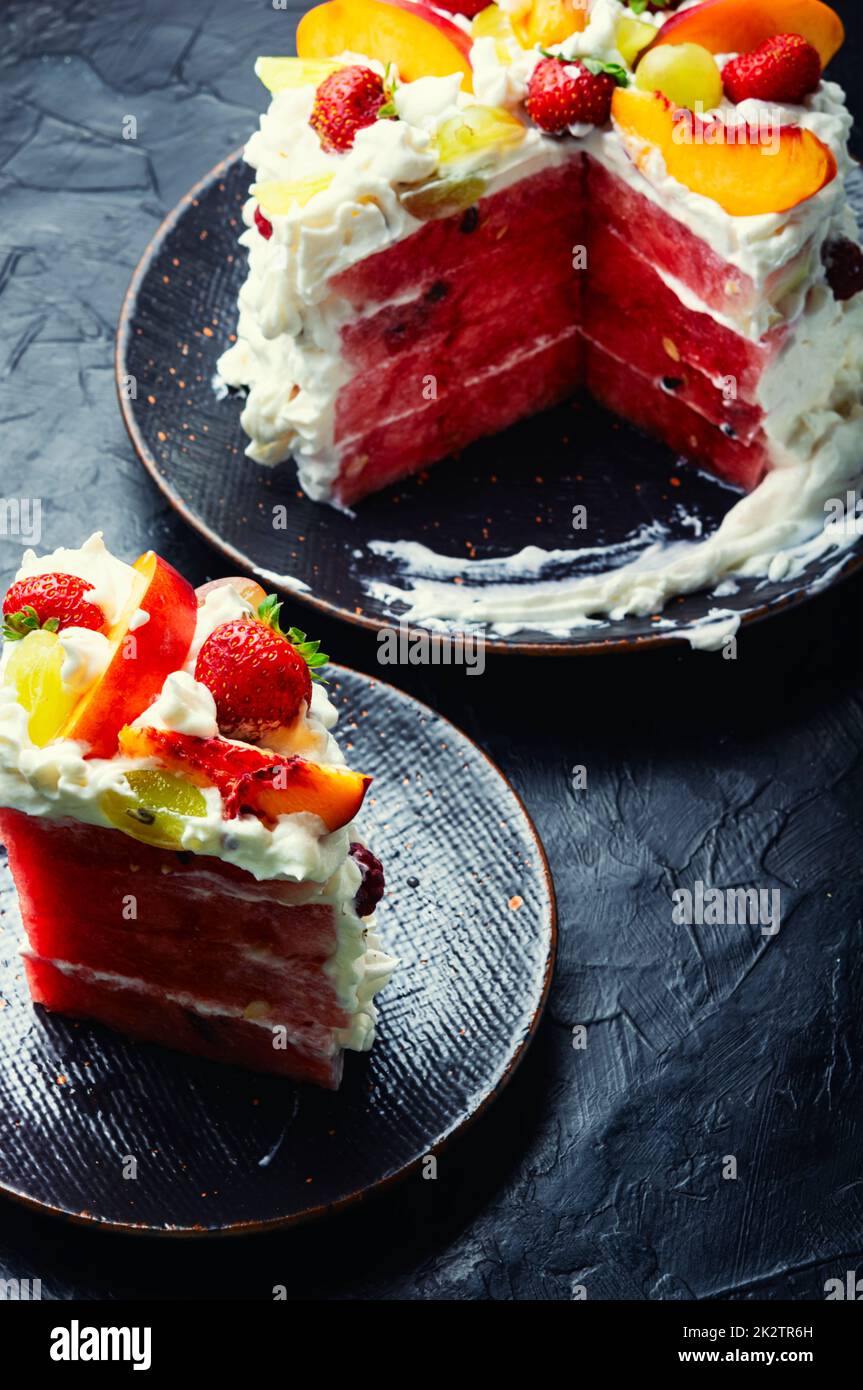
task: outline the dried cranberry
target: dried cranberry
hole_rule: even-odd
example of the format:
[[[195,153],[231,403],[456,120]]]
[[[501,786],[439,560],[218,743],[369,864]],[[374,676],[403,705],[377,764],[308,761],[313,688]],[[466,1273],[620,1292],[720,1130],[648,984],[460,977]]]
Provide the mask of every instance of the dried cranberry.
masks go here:
[[[863,289],[863,249],[853,241],[845,237],[840,237],[827,242],[824,247],[823,256],[828,282],[836,300],[843,301],[851,298]]]
[[[379,859],[365,847],[358,843],[351,843],[349,854],[355,859],[362,873],[362,881],[355,898],[355,910],[358,916],[365,917],[372,913],[383,895],[385,886],[383,867]]]

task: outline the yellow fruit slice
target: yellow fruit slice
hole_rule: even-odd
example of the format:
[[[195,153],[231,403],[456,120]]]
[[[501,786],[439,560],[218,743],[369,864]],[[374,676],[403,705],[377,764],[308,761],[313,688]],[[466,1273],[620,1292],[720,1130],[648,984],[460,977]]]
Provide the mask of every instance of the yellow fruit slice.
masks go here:
[[[676,45],[665,45],[654,48],[645,54],[638,66],[635,81],[637,87],[644,91],[659,91],[677,106],[706,111],[714,109],[722,102],[723,86],[720,70],[712,54],[704,47],[691,43]]]
[[[412,215],[422,220],[427,220],[449,216],[475,205],[486,191],[486,180],[476,174],[462,177],[446,177],[434,180],[401,195],[401,201]]]
[[[587,22],[587,9],[582,0],[533,0],[528,9],[512,17],[512,26],[522,47],[528,48],[538,44],[545,47],[556,43],[560,43],[573,34],[585,30]]]
[[[12,645],[6,668],[6,682],[14,687],[18,703],[31,714],[28,723],[29,736],[35,745],[43,748],[58,734],[78,700],[78,694],[63,687],[61,676],[64,653],[57,634],[44,630],[36,630]]]
[[[491,38],[495,40],[495,48],[498,61],[503,65],[509,66],[513,53],[510,43],[521,47],[515,34],[509,15],[496,4],[491,4],[474,17],[471,23],[471,38],[475,40],[483,38]]]
[[[284,215],[295,209],[306,205],[316,194],[325,190],[332,183],[334,176],[333,172],[316,176],[311,176],[293,181],[270,181],[252,185],[250,191],[257,200],[263,212],[271,216]]]
[[[508,14],[496,3],[492,3],[476,15],[471,22],[471,37],[475,39],[486,37],[504,38],[511,36],[513,32]]]
[[[654,26],[636,18],[622,18],[618,24],[615,35],[615,42],[619,52],[629,67],[633,67],[638,54],[652,42],[656,36],[657,31]]]
[[[346,65],[334,60],[316,60],[293,57],[261,57],[257,58],[255,65],[255,73],[264,86],[274,95],[284,90],[312,86],[316,87],[327,77]]]
[[[525,138],[526,130],[520,121],[505,109],[488,106],[478,105],[464,108],[459,114],[448,119],[439,127],[436,137],[440,165],[452,165],[471,160],[487,151],[515,146]]]
[[[206,800],[202,792],[183,777],[158,769],[144,769],[127,772],[124,777],[129,787],[129,794],[110,788],[103,796],[100,803],[102,811],[114,826],[140,841],[161,848],[176,849],[181,845],[185,817],[204,817],[207,813]]]

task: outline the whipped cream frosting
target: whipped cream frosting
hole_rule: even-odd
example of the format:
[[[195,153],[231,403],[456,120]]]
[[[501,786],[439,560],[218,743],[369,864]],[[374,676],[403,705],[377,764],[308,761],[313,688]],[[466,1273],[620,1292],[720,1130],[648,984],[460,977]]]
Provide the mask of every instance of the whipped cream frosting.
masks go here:
[[[353,823],[331,833],[317,816],[304,811],[280,816],[271,830],[252,814],[224,820],[222,797],[215,787],[201,788],[207,809],[203,816],[176,816],[183,823],[178,849],[220,859],[248,872],[276,902],[324,902],[336,909],[338,945],[326,968],[334,982],[341,1006],[355,1015],[342,1045],[361,1051],[372,1045],[375,1014],[373,996],[391,975],[396,962],[384,953],[374,932],[374,917],[359,919],[352,906],[363,875],[349,852],[350,842],[362,839]],[[33,744],[28,731],[29,716],[5,675],[11,643],[5,643],[0,666],[0,805],[31,815],[73,820],[118,830],[102,808],[106,791],[128,792],[124,773],[158,766],[154,759],[85,758],[82,744],[59,739],[42,748]],[[207,738],[218,733],[215,703],[208,688],[193,678],[194,658],[200,647],[217,625],[252,609],[240,595],[228,586],[210,591],[200,609],[186,668],[168,675],[158,698],[134,723]],[[80,549],[60,549],[41,557],[27,550],[16,579],[56,571],[74,574],[94,585],[93,599],[107,615],[122,613],[131,592],[134,570],[110,554],[100,533],[95,533]],[[311,705],[291,730],[281,731],[276,751],[331,765],[344,765],[344,756],[332,734],[339,715],[320,684],[314,683]],[[65,654],[60,678],[69,690],[82,695],[105,669],[109,645],[103,635],[72,627],[58,634]]]
[[[560,633],[603,617],[655,612],[673,595],[710,587],[737,573],[776,574],[785,545],[820,553],[822,545],[842,547],[843,538],[824,529],[824,502],[855,482],[863,452],[863,427],[860,420],[861,297],[844,305],[825,295],[821,250],[827,237],[858,235],[845,190],[851,118],[840,86],[825,79],[801,105],[721,102],[715,113],[726,122],[804,126],[831,148],[838,175],[817,194],[783,213],[738,217],[669,176],[659,149],[645,154],[614,125],[572,127],[573,140],[545,135],[527,122],[524,141],[495,155],[483,171],[488,193],[584,151],[697,235],[722,259],[750,278],[757,292],[750,317],[732,322],[663,272],[663,277],[687,305],[755,341],[780,322],[795,322],[794,340],[763,376],[759,402],[767,413],[765,428],[779,472],[731,509],[716,534],[685,549],[656,544],[629,564],[549,589],[548,585],[471,586],[468,562],[463,586],[437,583],[432,574],[412,573],[406,586],[371,585],[371,592],[405,605],[405,616],[418,622],[481,623],[504,635],[529,627]],[[249,388],[242,416],[250,458],[269,465],[294,455],[302,486],[313,499],[329,501],[338,466],[334,437],[335,400],[349,374],[341,358],[339,334],[353,312],[329,281],[347,267],[411,234],[423,225],[407,212],[398,194],[435,172],[434,135],[445,119],[475,101],[505,108],[522,119],[528,80],[542,54],[507,40],[480,38],[471,47],[475,96],[464,94],[456,77],[424,78],[397,87],[398,122],[380,121],[358,133],[352,151],[327,155],[308,123],[314,89],[277,93],[245,152],[260,181],[335,173],[329,187],[285,217],[275,217],[269,242],[253,228],[254,197],[243,210],[250,272],[241,292],[237,343],[220,359],[219,372],[229,385]],[[618,0],[592,0],[586,28],[551,48],[572,59],[587,55],[622,64],[615,37],[620,18],[633,13]],[[638,19],[661,27],[672,14],[643,12]],[[341,55],[379,70],[381,65],[361,55]],[[518,14],[523,0],[504,0],[503,9]],[[701,644],[718,641],[716,624],[711,633]],[[805,563],[796,550],[787,565]]]

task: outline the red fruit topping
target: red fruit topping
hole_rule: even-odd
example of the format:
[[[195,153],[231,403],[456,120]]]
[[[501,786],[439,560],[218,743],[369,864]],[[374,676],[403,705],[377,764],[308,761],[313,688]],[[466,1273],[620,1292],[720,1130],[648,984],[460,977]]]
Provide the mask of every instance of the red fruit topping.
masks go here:
[[[254,211],[254,221],[257,228],[262,237],[267,241],[271,238],[273,229],[272,225],[263,214],[257,204]]]
[[[293,723],[301,711],[303,702],[311,703],[312,673],[326,662],[326,656],[318,651],[319,643],[306,641],[305,634],[292,627],[286,634],[279,627],[278,617],[281,605],[275,596],[269,596],[259,608],[257,618],[250,616],[229,621],[217,627],[202,645],[196,661],[195,679],[207,686],[216,701],[218,723],[221,733],[233,738],[256,739],[268,730]]]
[[[612,99],[616,84],[614,78],[608,73],[592,73],[580,62],[565,63],[555,58],[544,58],[534,69],[529,82],[526,103],[528,114],[539,128],[549,133],[560,133],[573,123],[602,124],[609,119]]]
[[[732,102],[739,103],[749,98],[786,103],[798,103],[818,86],[821,76],[821,61],[817,49],[799,34],[779,34],[769,39],[752,52],[739,55],[724,66],[722,74],[725,93]]]
[[[349,66],[332,73],[318,86],[309,123],[319,136],[323,149],[329,152],[343,152],[351,148],[358,130],[374,123],[387,98],[381,78],[370,69],[360,66]]]
[[[444,10],[452,14],[458,14],[472,19],[489,5],[490,0],[436,0],[435,8]]]
[[[77,576],[60,573],[50,573],[23,579],[12,584],[3,600],[4,636],[13,638],[26,636],[27,632],[40,627],[55,631],[73,626],[98,631],[106,625],[105,614],[99,606],[84,597],[95,586]]]
[[[825,245],[822,253],[828,283],[836,300],[843,301],[851,298],[863,290],[863,249],[856,243],[845,236],[829,240]]]
[[[380,860],[365,847],[357,842],[350,844],[349,854],[354,858],[361,870],[363,878],[354,900],[356,914],[361,917],[366,917],[372,913],[383,896],[385,887],[384,871]]]
[[[331,832],[354,821],[372,779],[345,767],[325,766],[310,762],[299,756],[280,757],[270,751],[232,743],[222,737],[204,738],[151,728],[126,726],[119,731],[118,744],[122,756],[133,758],[152,758],[195,784],[216,786],[223,797],[223,818],[230,819],[252,813],[271,826],[282,815],[305,811],[318,816]]]

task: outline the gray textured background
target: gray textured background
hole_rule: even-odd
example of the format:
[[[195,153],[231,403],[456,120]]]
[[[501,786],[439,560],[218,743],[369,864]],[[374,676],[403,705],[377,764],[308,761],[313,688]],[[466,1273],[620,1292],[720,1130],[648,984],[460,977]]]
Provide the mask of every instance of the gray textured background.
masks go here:
[[[860,872],[863,717],[859,631],[860,582],[851,582],[795,613],[744,633],[737,662],[688,652],[544,662],[498,659],[479,680],[440,670],[383,672],[445,711],[496,758],[525,798],[548,848],[559,896],[562,948],[546,1024],[518,1078],[477,1129],[443,1156],[438,1182],[417,1182],[330,1224],[254,1242],[168,1247],[68,1229],[0,1204],[0,1277],[41,1277],[44,1297],[266,1297],[277,1282],[299,1297],[566,1299],[577,1281],[595,1298],[822,1298],[824,1280],[863,1263]],[[258,52],[291,51],[295,18],[262,0],[111,0],[49,4],[5,2],[0,19],[0,413],[3,495],[45,498],[43,545],[75,544],[96,524],[124,556],[153,545],[196,583],[220,571],[219,559],[175,518],[132,455],[115,404],[111,356],[118,307],[135,262],[161,219],[193,181],[249,134],[263,100],[250,66]],[[670,891],[694,882],[782,888],[783,932],[768,942],[751,928],[679,928],[670,923]],[[374,637],[316,620],[315,633],[343,663],[376,671]],[[854,34],[832,70],[850,86],[863,31],[855,16]],[[17,567],[18,541],[0,540],[4,582]],[[588,766],[588,790],[571,791],[572,765]],[[737,1155],[738,1180],[720,1179],[724,1154]],[[588,1024],[588,1049],[573,1051],[570,1030]],[[125,114],[137,117],[137,142],[120,138]]]

